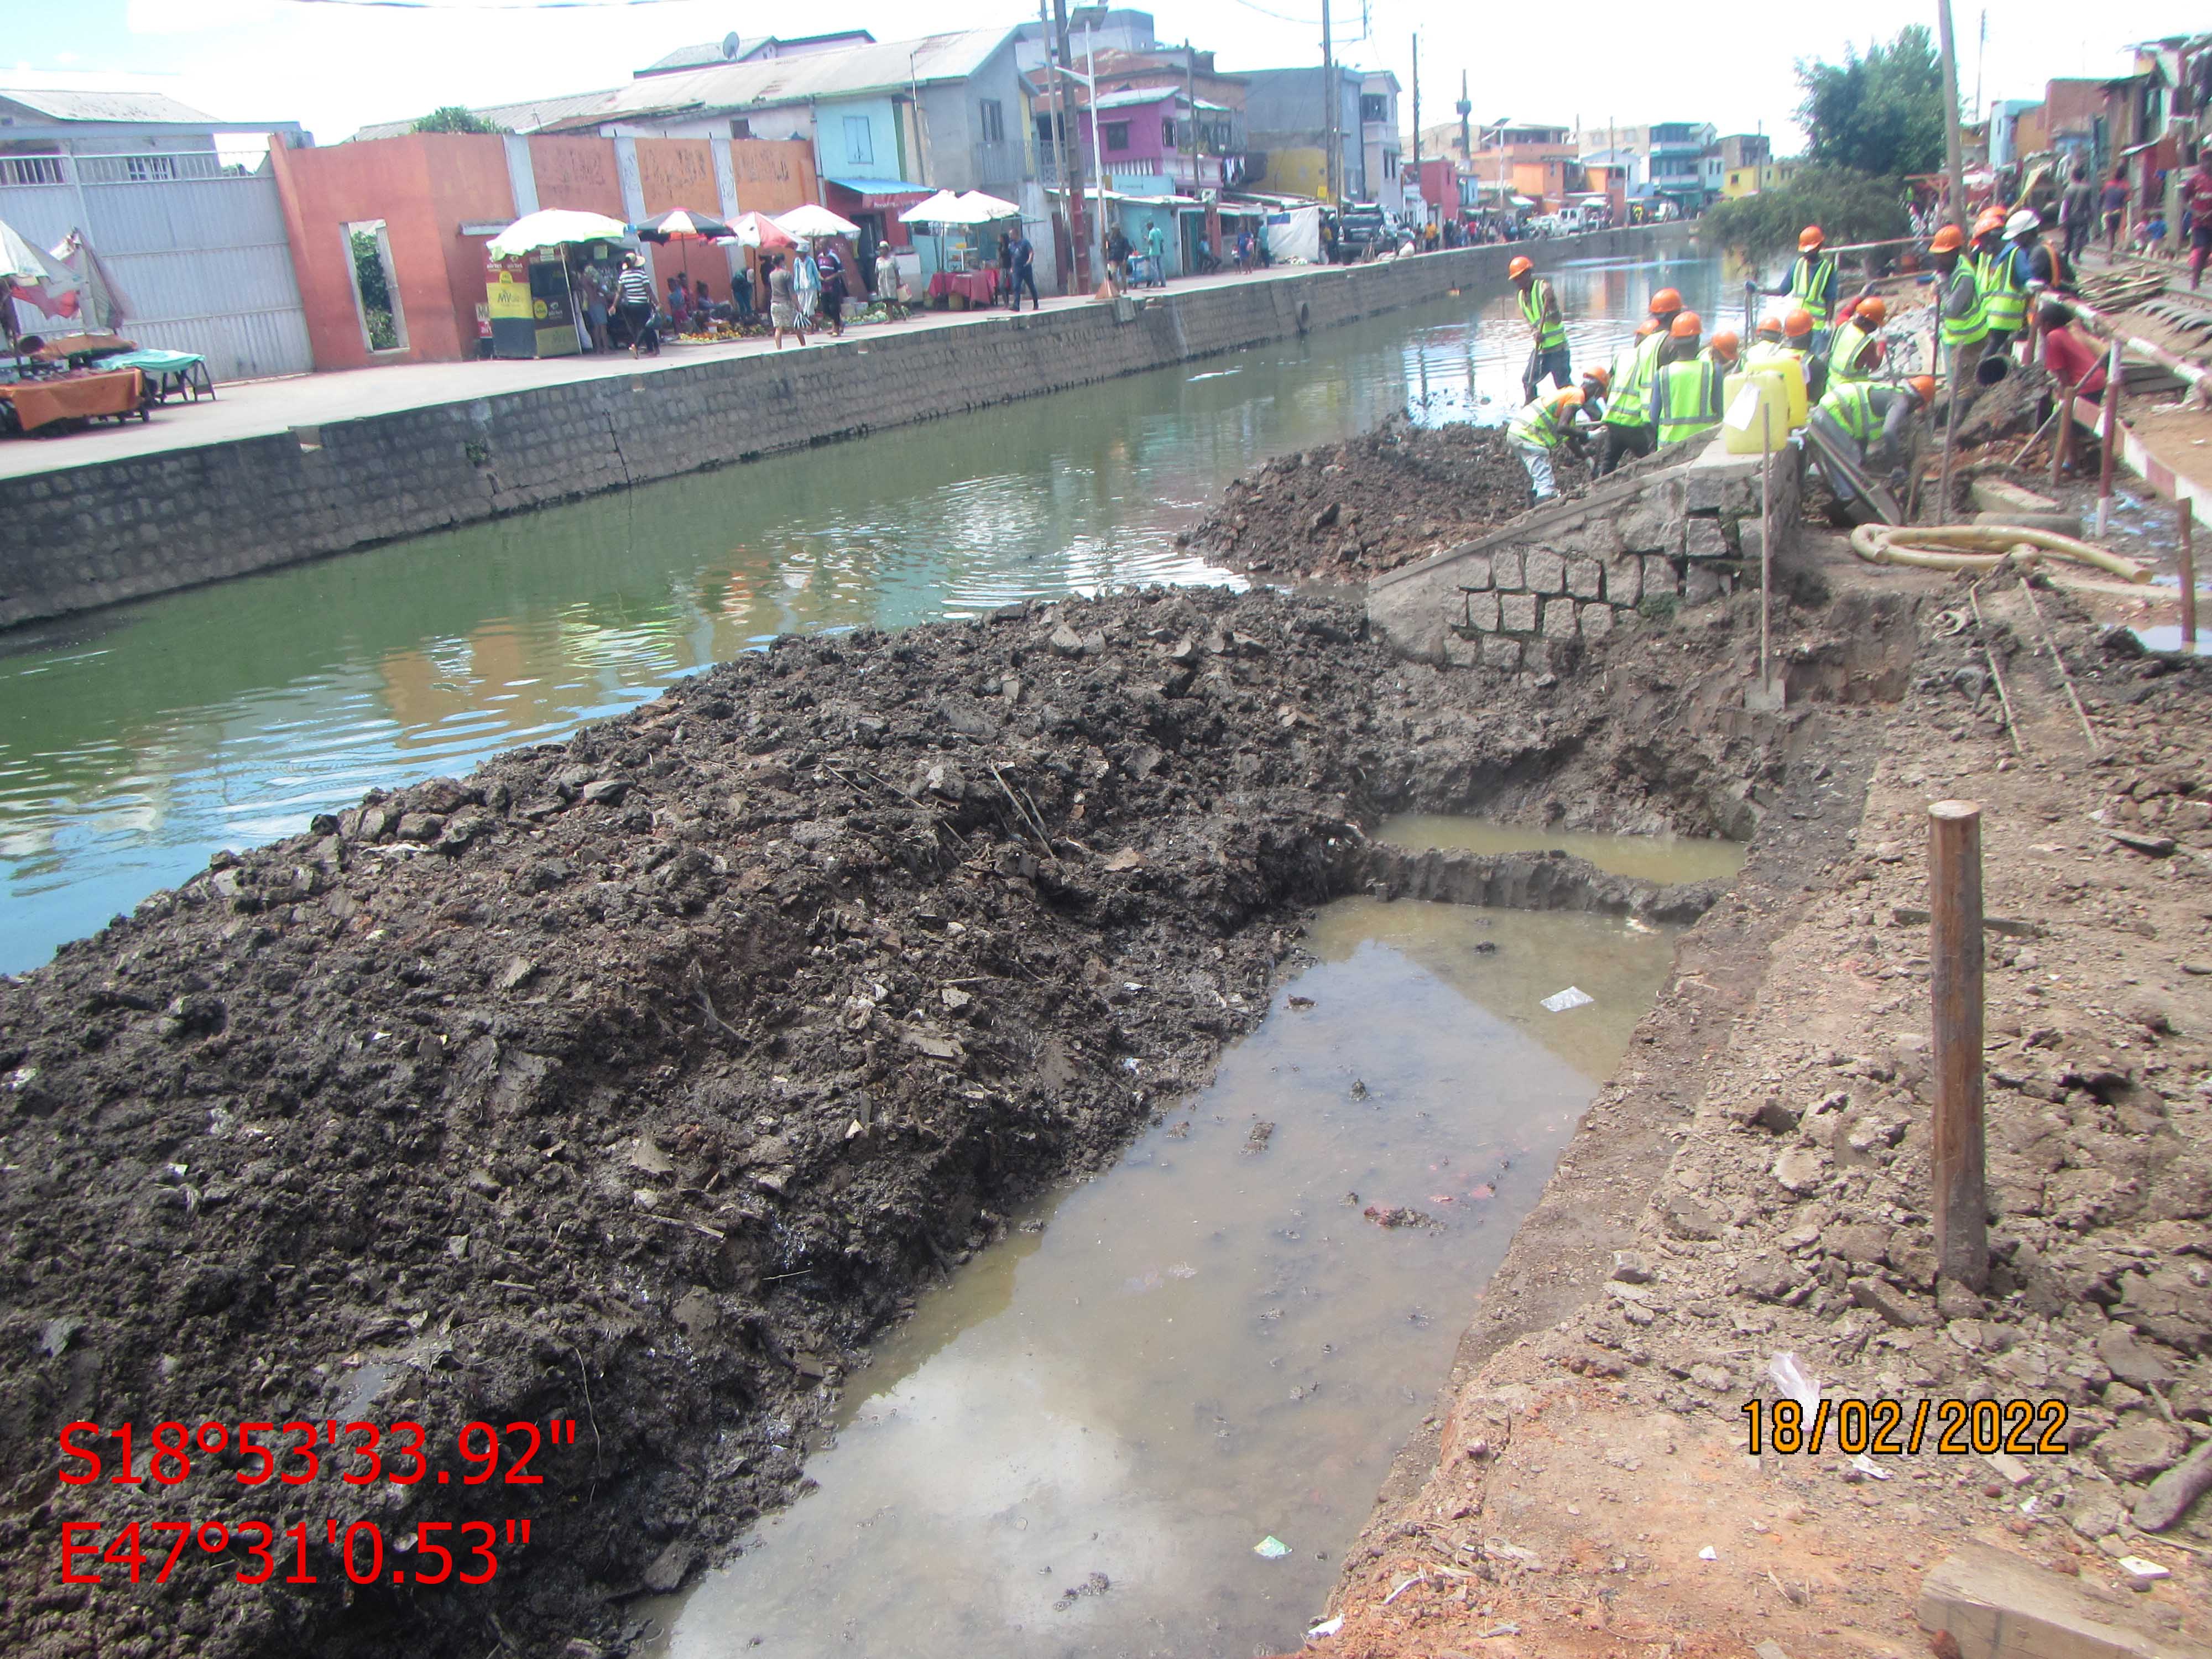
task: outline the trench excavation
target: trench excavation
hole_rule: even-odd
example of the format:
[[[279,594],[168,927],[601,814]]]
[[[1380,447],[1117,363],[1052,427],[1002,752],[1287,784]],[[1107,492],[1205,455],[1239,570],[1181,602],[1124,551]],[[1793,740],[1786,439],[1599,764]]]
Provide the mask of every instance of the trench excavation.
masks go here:
[[[1522,823],[1710,836],[1766,818],[1785,854],[1812,831],[1760,805],[1848,793],[1869,721],[1804,709],[1779,719],[1713,713],[1747,636],[1719,610],[1690,642],[1661,629],[1549,688],[1395,660],[1343,604],[1272,594],[1158,590],[908,630],[778,643],[605,726],[388,797],[209,871],[0,990],[0,1047],[9,1088],[10,1241],[5,1471],[14,1515],[123,1522],[146,1510],[128,1486],[58,1486],[51,1424],[131,1419],[231,1422],[253,1401],[277,1420],[421,1421],[446,1482],[240,1486],[234,1452],[179,1487],[201,1520],[377,1526],[400,1557],[424,1520],[536,1520],[486,1591],[348,1584],[337,1555],[308,1540],[313,1584],[269,1596],[206,1565],[166,1584],[57,1594],[38,1550],[11,1551],[10,1649],[58,1653],[131,1640],[211,1654],[479,1652],[489,1639],[622,1641],[635,1595],[678,1585],[794,1491],[867,1342],[1058,1182],[1104,1168],[1164,1113],[1171,1122],[1273,1000],[1311,907],[1346,895],[1514,904],[1673,927],[1711,902],[1713,886],[1664,889],[1540,853],[1419,854],[1380,848],[1362,830],[1395,812],[1485,810]],[[543,1486],[465,1486],[453,1425],[578,1423],[577,1441],[538,1455]],[[1909,606],[1838,617],[1804,657],[1910,650]],[[1451,1329],[1465,1299],[1439,1295],[1431,1316]]]

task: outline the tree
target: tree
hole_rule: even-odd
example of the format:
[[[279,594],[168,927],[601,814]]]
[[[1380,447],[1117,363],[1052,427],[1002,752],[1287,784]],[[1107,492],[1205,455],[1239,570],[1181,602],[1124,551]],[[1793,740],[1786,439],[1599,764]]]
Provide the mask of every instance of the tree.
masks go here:
[[[1842,64],[1799,61],[1796,72],[1804,96],[1796,113],[1808,136],[1808,160],[1871,175],[1893,176],[1937,172],[1944,163],[1946,140],[1943,79],[1939,59],[1927,27],[1914,24],[1903,28],[1891,43],[1871,45],[1863,58],[1853,47]]]
[[[1701,226],[1720,244],[1753,263],[1779,252],[1794,251],[1800,231],[1809,223],[1821,226],[1831,246],[1886,240],[1911,234],[1899,182],[1840,167],[1808,165],[1786,185],[1719,202],[1705,213]]]
[[[484,120],[464,106],[446,105],[412,123],[411,131],[417,133],[452,133],[499,134],[506,132],[508,129]]]
[[[373,230],[354,229],[349,234],[362,319],[371,350],[395,349],[398,342],[383,253],[378,235]]]

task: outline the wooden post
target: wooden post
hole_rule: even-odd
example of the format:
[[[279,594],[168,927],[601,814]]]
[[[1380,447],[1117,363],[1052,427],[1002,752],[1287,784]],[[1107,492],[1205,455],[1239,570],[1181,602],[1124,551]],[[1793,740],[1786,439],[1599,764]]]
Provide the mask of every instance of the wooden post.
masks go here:
[[[1929,889],[1933,1051],[1936,1092],[1932,1143],[1933,1209],[1940,1278],[1979,1294],[1988,1273],[1984,1109],[1984,958],[1980,805],[1968,801],[1942,801],[1929,806]]]
[[[2194,653],[2197,636],[2196,594],[2193,555],[2193,507],[2191,499],[2185,494],[2179,502],[2179,569],[2180,587],[2180,623],[2184,650]]]
[[[1771,494],[1771,475],[1773,459],[1771,411],[1764,399],[1759,405],[1762,432],[1760,504],[1760,552],[1761,581],[1759,628],[1759,676],[1762,697],[1771,690],[1771,619],[1772,582],[1772,540],[1774,533]],[[2188,506],[2184,502],[2185,521]]]
[[[1957,356],[1954,350],[1950,365],[1946,420],[1941,452],[1940,487],[1933,522],[1938,525],[1947,524],[1952,509],[1952,482],[1953,453],[1960,402],[1963,394],[1963,379],[1959,371]]]
[[[2114,340],[2109,354],[2106,384],[2103,392],[2102,453],[2100,459],[2100,489],[2095,520],[2095,536],[2101,539],[2106,533],[2112,499],[2116,459],[2119,446],[2118,427],[2123,372],[2120,342]]]
[[[2063,471],[2070,459],[2073,446],[2075,413],[2075,391],[2069,386],[2062,394],[2060,422],[2053,436],[2051,482],[2055,485],[2060,482]]]

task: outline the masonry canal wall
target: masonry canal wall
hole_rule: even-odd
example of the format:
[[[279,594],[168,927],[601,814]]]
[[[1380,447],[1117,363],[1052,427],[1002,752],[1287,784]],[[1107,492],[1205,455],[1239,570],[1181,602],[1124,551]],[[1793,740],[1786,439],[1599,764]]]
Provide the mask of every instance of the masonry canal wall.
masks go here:
[[[578,497],[1286,339],[1437,299],[1456,289],[1487,293],[1503,288],[1507,260],[1525,251],[1540,264],[1674,253],[1687,241],[1686,228],[1664,225],[1531,244],[1499,245],[1348,269],[1315,269],[1264,279],[946,325],[869,330],[821,349],[743,356],[407,410],[309,428],[76,466],[0,481],[0,627],[51,617],[459,526]]]

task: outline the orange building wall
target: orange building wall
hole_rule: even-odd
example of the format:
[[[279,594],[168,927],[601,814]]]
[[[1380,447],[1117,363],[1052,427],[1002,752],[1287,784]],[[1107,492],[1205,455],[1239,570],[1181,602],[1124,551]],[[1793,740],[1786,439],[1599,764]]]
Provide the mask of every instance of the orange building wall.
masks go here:
[[[739,210],[778,215],[808,202],[821,201],[811,145],[803,141],[784,140],[732,139],[731,148]]]
[[[562,208],[597,212],[626,223],[629,220],[617,174],[612,140],[597,137],[532,136],[527,141],[538,203],[541,209]]]

